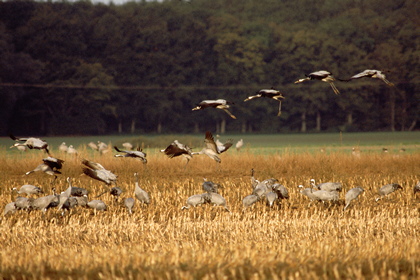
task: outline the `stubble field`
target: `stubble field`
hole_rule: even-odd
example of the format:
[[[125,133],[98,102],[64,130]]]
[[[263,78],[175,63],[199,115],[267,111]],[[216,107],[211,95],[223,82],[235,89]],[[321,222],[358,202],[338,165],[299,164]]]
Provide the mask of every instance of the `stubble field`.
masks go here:
[[[117,203],[108,193],[100,198],[108,204],[108,211],[96,213],[90,209],[78,207],[64,214],[53,208],[44,213],[39,211],[21,211],[0,218],[0,278],[7,279],[418,279],[420,275],[420,248],[419,244],[420,218],[419,198],[413,196],[413,187],[420,179],[420,153],[413,151],[409,153],[391,153],[371,152],[357,157],[348,152],[283,153],[257,154],[245,149],[239,152],[233,149],[221,155],[222,162],[218,168],[215,162],[204,155],[194,157],[186,169],[184,158],[169,159],[155,150],[148,151],[148,165],[132,159],[113,157],[114,151],[101,156],[81,148],[78,157],[53,151],[54,156],[66,160],[62,172],[54,183],[59,193],[67,188],[66,176],[73,178],[73,185],[89,189],[89,200],[106,190],[105,185],[82,174],[81,158],[98,162],[118,175],[117,185],[125,191]],[[1,151],[0,205],[3,206],[17,198],[10,190],[27,183],[39,186],[50,195],[52,177],[38,172],[27,176],[21,176],[39,164],[45,155],[39,151],[31,151],[20,154]],[[344,212],[342,204],[329,206],[319,203],[312,203],[299,192],[298,185],[308,186],[311,177],[320,182],[342,182],[344,189],[339,198],[343,201],[346,190],[361,185],[366,191]],[[242,199],[252,192],[250,172],[253,167],[256,179],[277,178],[289,191],[290,199],[269,209],[262,201],[243,211]],[[226,198],[230,213],[219,207],[205,205],[187,210],[180,210],[189,196],[202,193],[203,178],[222,184],[220,194]],[[142,206],[137,202],[132,215],[128,214],[122,203],[123,198],[134,197],[134,172],[139,172],[141,187],[150,193],[152,201],[149,206]],[[399,183],[404,189],[376,202],[377,190],[387,183]]]

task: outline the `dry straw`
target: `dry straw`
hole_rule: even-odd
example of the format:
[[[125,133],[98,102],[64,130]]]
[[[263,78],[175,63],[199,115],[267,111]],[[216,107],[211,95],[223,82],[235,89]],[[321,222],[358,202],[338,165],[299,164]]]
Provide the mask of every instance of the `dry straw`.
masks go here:
[[[169,159],[163,155],[153,151],[149,153],[147,166],[133,159],[114,158],[111,153],[100,156],[81,149],[79,155],[74,157],[56,152],[55,156],[65,159],[63,174],[53,183],[59,193],[67,188],[66,176],[73,177],[73,185],[89,189],[90,199],[107,189],[103,184],[81,174],[81,159],[85,157],[101,164],[118,175],[118,186],[125,191],[117,203],[108,193],[101,197],[108,205],[108,212],[97,212],[84,208],[76,208],[63,215],[55,208],[44,213],[20,211],[0,219],[0,278],[11,279],[415,279],[420,277],[419,214],[419,198],[413,197],[412,188],[420,178],[420,154],[386,155],[373,153],[356,157],[340,152],[328,154],[292,154],[257,155],[244,151],[240,152],[232,151],[221,156],[222,162],[218,168],[214,161],[204,156],[193,158],[186,168],[182,158]],[[4,153],[0,162],[1,168],[0,205],[4,206],[17,197],[9,190],[27,183],[40,186],[48,195],[51,191],[52,176],[37,173],[21,176],[37,165],[43,157],[42,152],[32,151],[21,155]],[[343,183],[344,190],[339,197],[343,201],[345,190],[361,185],[366,191],[343,212],[344,202],[337,205],[312,204],[299,192],[297,185],[302,184],[308,187],[311,177],[319,182],[332,181]],[[242,199],[251,192],[250,168],[255,168],[256,179],[276,178],[289,189],[290,199],[270,208],[259,202],[243,212]],[[223,185],[219,192],[226,198],[230,213],[221,208],[207,205],[182,211],[181,207],[189,196],[200,193],[203,177]],[[128,214],[123,204],[124,198],[134,197],[134,172],[139,172],[139,185],[151,195],[151,204],[146,206],[136,202],[132,215]],[[376,192],[383,184],[398,183],[405,189],[375,203]]]

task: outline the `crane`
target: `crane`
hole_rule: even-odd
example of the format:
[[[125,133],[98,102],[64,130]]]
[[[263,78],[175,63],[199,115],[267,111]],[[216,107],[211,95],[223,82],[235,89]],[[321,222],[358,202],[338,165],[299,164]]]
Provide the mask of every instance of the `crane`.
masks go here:
[[[187,165],[192,158],[192,149],[188,146],[181,143],[177,140],[173,140],[175,141],[169,145],[169,146],[162,150],[160,151],[166,154],[169,158],[177,157],[178,156],[183,156],[187,161]]]
[[[24,138],[19,138],[14,136],[14,135],[11,134],[9,135],[11,139],[16,141],[17,142],[24,142],[22,143],[16,143],[11,147],[16,146],[25,146],[29,148],[29,149],[33,149],[44,150],[49,156],[50,154],[48,148],[48,143],[45,141],[39,138],[32,137]]]
[[[313,72],[307,75],[306,74],[306,78],[300,79],[294,82],[295,84],[297,83],[301,83],[310,80],[318,80],[329,83],[332,88],[334,92],[334,93],[338,95],[340,93],[338,89],[336,87],[333,82],[336,80],[336,78],[333,77],[332,73],[324,70],[320,70],[320,71]],[[343,81],[339,79],[338,79],[337,80]]]
[[[236,117],[227,109],[231,107],[230,106],[229,104],[235,104],[232,102],[228,101],[224,99],[219,99],[215,100],[204,100],[200,102],[197,106],[192,109],[193,111],[200,110],[211,107],[214,108],[220,109],[225,111],[231,118],[236,119]]]
[[[204,154],[208,156],[214,160],[218,163],[222,163],[218,155],[226,151],[232,146],[232,142],[230,141],[229,141],[223,145],[219,146],[217,146],[214,140],[214,138],[211,132],[207,131],[205,135],[205,141],[204,139],[205,147],[199,152],[193,152],[192,155],[195,155]]]
[[[114,148],[117,152],[124,153],[126,154],[122,155],[118,154],[114,156],[117,157],[125,157],[134,158],[138,160],[141,160],[145,165],[147,162],[146,155],[147,154],[143,152],[141,148],[137,148],[137,150],[135,151],[125,150],[121,150],[114,146]]]
[[[250,96],[245,99],[244,102],[257,98],[264,97],[273,99],[279,102],[279,107],[277,116],[279,116],[281,115],[281,111],[282,99],[284,99],[285,98],[281,92],[273,88],[271,89],[262,89],[258,91],[256,95]]]
[[[365,78],[363,77],[372,78],[376,78],[381,80],[387,84],[389,86],[393,86],[395,85],[387,80],[385,75],[382,71],[378,70],[372,70],[368,69],[361,72],[359,73],[346,80],[342,80],[345,81],[350,81],[354,79]]]

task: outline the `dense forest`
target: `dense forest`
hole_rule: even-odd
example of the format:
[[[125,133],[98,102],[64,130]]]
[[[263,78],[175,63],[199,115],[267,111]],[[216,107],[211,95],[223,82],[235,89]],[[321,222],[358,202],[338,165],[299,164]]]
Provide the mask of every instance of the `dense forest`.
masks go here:
[[[418,83],[420,51],[420,2],[416,0],[229,0],[177,0],[157,2],[144,1],[130,2],[120,5],[93,4],[89,1],[67,2],[15,0],[0,2],[0,136],[12,132],[21,136],[34,135],[74,135],[130,133],[195,133],[209,129],[221,133],[253,132],[257,133],[339,131],[419,130],[420,93]],[[314,71],[328,70],[337,78],[346,79],[366,69],[377,69],[385,71],[387,77],[395,86],[389,86],[379,79],[364,78],[345,82],[334,82],[341,94],[335,95],[329,84],[317,80],[294,85],[295,81]],[[191,111],[201,100],[223,98],[236,103],[229,109],[238,119],[232,119],[224,111],[212,109]],[[283,92],[282,115],[277,118],[278,102],[265,98],[244,102],[245,98],[261,89],[272,87]]]

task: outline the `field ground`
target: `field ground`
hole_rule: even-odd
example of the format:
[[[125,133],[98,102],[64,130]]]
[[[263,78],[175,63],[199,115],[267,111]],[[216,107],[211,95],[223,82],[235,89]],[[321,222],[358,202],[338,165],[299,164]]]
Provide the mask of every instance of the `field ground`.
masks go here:
[[[148,155],[147,166],[131,159],[113,157],[114,152],[100,155],[81,145],[91,141],[124,141],[129,138],[58,138],[51,142],[53,155],[66,160],[62,172],[54,183],[59,193],[68,187],[66,177],[73,177],[73,185],[88,188],[90,200],[108,188],[104,185],[81,174],[81,158],[87,158],[100,163],[118,175],[118,186],[124,190],[118,202],[107,193],[100,198],[108,204],[108,211],[96,213],[89,209],[79,207],[63,214],[55,208],[44,213],[20,211],[0,218],[0,279],[420,279],[420,196],[413,195],[413,187],[420,179],[419,132],[398,134],[351,134],[305,135],[303,140],[295,135],[263,136],[222,135],[221,141],[231,137],[236,141],[242,137],[247,144],[242,151],[231,150],[221,155],[222,162],[219,167],[207,156],[195,156],[185,169],[185,159],[179,158],[170,159],[157,152],[173,137],[164,138],[165,144],[143,144]],[[47,195],[51,193],[52,177],[45,174],[22,175],[39,164],[45,155],[40,151],[16,152],[8,148],[14,141],[3,138],[0,143],[0,203],[2,207],[17,198],[10,188],[31,184],[41,187]],[[290,198],[269,209],[262,200],[244,211],[241,200],[252,192],[250,174],[251,167],[255,169],[255,177],[260,180],[274,177],[289,190]],[[344,188],[338,204],[309,203],[308,199],[299,193],[298,184],[308,185],[311,177],[320,182],[333,181],[342,183]],[[186,210],[180,210],[189,196],[203,192],[201,186],[204,178],[221,184],[220,194],[225,197],[230,211],[208,205]],[[140,172],[140,186],[151,194],[152,203],[143,207],[137,202],[133,214],[129,215],[121,203],[122,199],[133,196],[134,172]],[[344,192],[355,186],[362,186],[366,191],[343,212]],[[399,183],[403,189],[376,202],[377,190],[387,183]],[[80,148],[80,153],[77,157],[60,153],[55,149],[63,140]],[[360,156],[351,155],[352,146],[360,147]],[[188,137],[198,140],[197,147],[202,146],[202,135]],[[389,153],[382,153],[382,147],[388,147]],[[407,152],[398,152],[404,147]]]
[[[303,134],[272,134],[268,135],[254,134],[227,134],[219,136],[222,142],[231,139],[236,143],[240,139],[244,139],[244,148],[255,153],[272,153],[288,151],[289,152],[317,152],[322,148],[329,151],[338,151],[345,150],[350,153],[352,147],[357,147],[362,148],[369,152],[371,151],[375,152],[385,147],[392,151],[397,151],[403,148],[409,151],[419,150],[420,144],[420,131],[415,131],[411,132],[381,132],[359,133],[325,133]],[[146,149],[150,149],[150,152],[156,152],[170,144],[175,139],[186,144],[195,149],[201,149],[204,136],[204,134],[180,135],[147,135],[95,136],[73,137],[43,137],[53,148],[57,148],[63,141],[77,148],[83,146],[92,141],[96,143],[99,140],[106,143],[112,143],[116,145],[120,145],[127,141],[133,144]],[[0,137],[0,146],[9,147],[14,143],[9,137]],[[20,137],[27,137],[23,135],[16,135]]]

